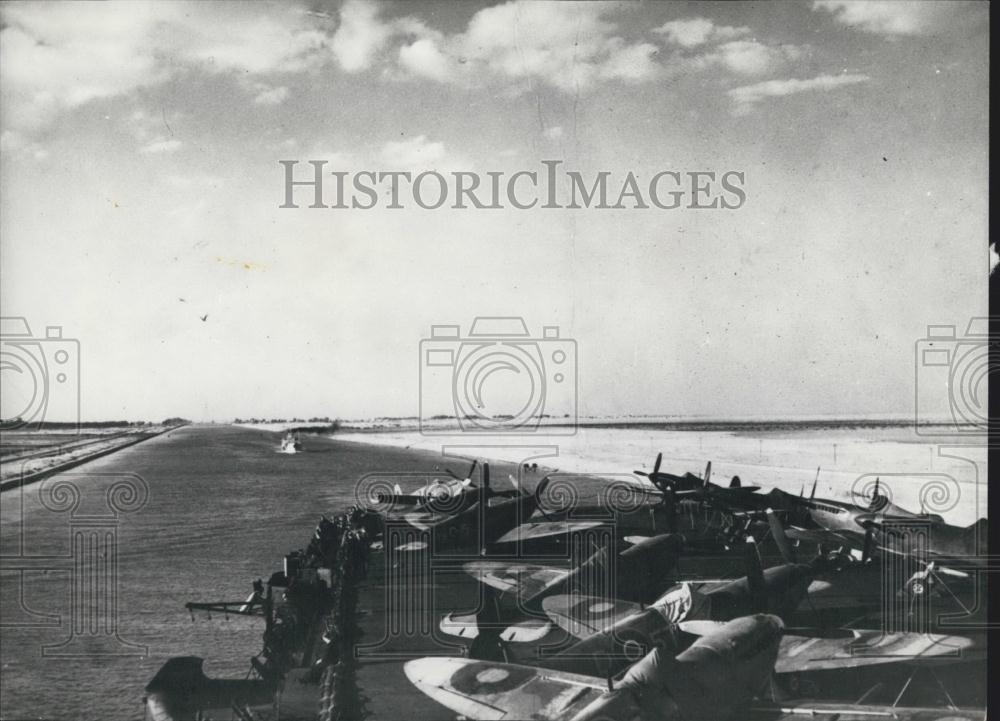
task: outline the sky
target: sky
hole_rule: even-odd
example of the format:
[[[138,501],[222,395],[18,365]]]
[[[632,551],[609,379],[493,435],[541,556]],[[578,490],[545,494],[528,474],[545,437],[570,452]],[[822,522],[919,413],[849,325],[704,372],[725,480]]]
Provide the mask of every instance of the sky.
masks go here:
[[[348,3],[3,3],[0,36],[0,299],[4,316],[25,318],[35,338],[60,325],[64,341],[39,342],[49,421],[79,412],[81,419],[412,416],[424,407],[447,411],[447,389],[422,387],[423,345],[434,325],[459,325],[464,338],[477,316],[520,316],[534,339],[556,325],[576,382],[575,411],[581,415],[816,416],[911,415],[919,376],[914,350],[931,324],[958,326],[987,311],[988,5],[974,2],[618,3]],[[606,170],[616,190],[629,172],[645,183],[657,172],[741,172],[746,198],[738,209],[456,208],[313,209],[299,188],[299,208],[284,208],[284,160],[327,160],[327,171],[541,172],[546,159],[591,179]],[[4,366],[3,415],[8,418],[32,398],[23,373]],[[55,348],[69,348],[71,374],[56,383]]]

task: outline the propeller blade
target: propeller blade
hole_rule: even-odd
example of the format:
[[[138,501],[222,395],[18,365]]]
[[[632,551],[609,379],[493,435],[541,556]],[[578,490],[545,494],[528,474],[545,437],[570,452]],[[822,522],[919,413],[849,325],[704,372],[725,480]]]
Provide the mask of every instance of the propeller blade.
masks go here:
[[[661,451],[657,456],[655,463],[654,462],[653,474],[658,474],[662,461],[663,455]]]
[[[757,612],[765,612],[767,608],[767,598],[765,581],[758,548],[755,539],[751,536],[747,536],[745,547],[745,558],[747,569],[747,581],[751,595],[754,599]]]
[[[771,508],[767,508],[766,513],[767,519],[777,546],[784,561],[789,564],[797,563],[794,550],[789,543],[782,524],[780,520]]]
[[[862,552],[862,562],[867,563],[871,556],[873,548],[874,533],[875,529],[874,525],[869,525],[866,531]]]
[[[494,629],[498,635],[501,629],[496,627],[501,623],[500,607],[499,606],[496,589],[484,583],[481,587],[484,594],[482,607],[477,611],[477,623],[480,633],[487,629]]]
[[[704,487],[707,488],[709,487],[710,477],[711,477],[712,465],[711,461],[709,461],[706,466],[704,477]]]
[[[817,487],[819,475],[819,470],[818,468],[816,477],[813,484],[809,500],[814,500],[815,494]]]
[[[961,578],[966,579],[970,578],[970,574],[962,571],[943,566],[937,569],[937,573],[957,578]]]
[[[489,463],[483,463],[483,470],[482,474],[483,480],[483,485],[486,491],[488,497],[491,492]]]
[[[668,529],[671,533],[676,531],[677,505],[677,500],[673,489],[668,487],[664,492],[662,501],[667,511],[668,525]]]

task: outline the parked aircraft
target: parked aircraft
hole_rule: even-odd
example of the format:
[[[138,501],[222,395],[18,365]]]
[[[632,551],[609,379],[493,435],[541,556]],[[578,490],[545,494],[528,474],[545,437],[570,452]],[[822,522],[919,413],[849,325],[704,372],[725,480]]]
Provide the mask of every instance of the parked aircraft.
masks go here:
[[[449,469],[444,469],[453,479],[444,481],[437,479],[410,493],[404,493],[398,483],[394,486],[394,492],[390,494],[381,493],[376,495],[376,500],[380,503],[395,505],[402,505],[423,506],[433,502],[446,503],[451,499],[461,496],[468,496],[470,503],[476,500],[474,494],[477,489],[472,483],[472,476],[479,461],[474,460],[465,478],[461,478]]]
[[[877,478],[872,498],[867,507],[841,501],[815,498],[816,480],[808,498],[792,495],[776,489],[763,497],[776,503],[772,507],[786,517],[785,537],[794,540],[804,540],[827,546],[839,546],[861,550],[863,560],[877,552],[916,557],[922,563],[934,562],[939,572],[947,574],[951,565],[963,568],[986,566],[987,562],[983,549],[988,521],[984,518],[966,527],[949,525],[936,515],[913,513],[891,503],[880,491]],[[955,570],[952,575],[967,578],[968,574]]]
[[[662,460],[662,453],[658,453],[653,469],[650,473],[638,470],[632,472],[639,476],[646,477],[664,497],[680,500],[692,500],[702,503],[711,503],[714,507],[724,510],[742,510],[752,506],[753,502],[747,499],[757,495],[758,486],[743,486],[739,476],[733,476],[728,487],[711,483],[712,463],[709,461],[701,478],[689,472],[681,476],[660,471]]]
[[[629,719],[664,721],[674,719],[722,719],[747,706],[767,682],[777,656],[784,624],[776,616],[758,615],[736,619],[713,630],[676,655],[659,647],[652,650],[627,671],[621,681],[536,667],[459,658],[428,657],[407,662],[403,668],[410,681],[429,697],[468,719],[529,718],[592,721],[599,719]]]
[[[425,504],[422,509],[393,516],[387,526],[388,532],[399,537],[403,535],[393,522],[398,522],[405,527],[421,537],[410,540],[395,548],[404,551],[419,551],[429,547],[440,548],[470,545],[480,549],[531,516],[538,507],[550,479],[543,478],[531,493],[521,488],[504,491],[493,490],[490,481],[489,463],[484,463],[482,470],[483,486],[461,496],[462,501],[472,498],[471,502],[462,502],[457,510],[443,509],[436,503]]]

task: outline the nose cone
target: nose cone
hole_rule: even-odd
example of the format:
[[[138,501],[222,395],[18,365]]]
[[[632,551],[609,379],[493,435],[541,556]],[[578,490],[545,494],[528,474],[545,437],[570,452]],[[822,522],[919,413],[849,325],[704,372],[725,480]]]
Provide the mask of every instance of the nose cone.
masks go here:
[[[777,637],[783,632],[784,623],[778,616],[770,614],[756,614],[734,619],[726,625],[726,631],[735,638],[752,637],[766,638],[772,636]]]

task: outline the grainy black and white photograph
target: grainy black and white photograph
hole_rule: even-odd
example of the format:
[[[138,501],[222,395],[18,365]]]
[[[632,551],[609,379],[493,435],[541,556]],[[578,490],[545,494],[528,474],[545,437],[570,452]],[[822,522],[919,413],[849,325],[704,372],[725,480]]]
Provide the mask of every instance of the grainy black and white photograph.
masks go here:
[[[988,237],[989,3],[977,1],[573,2],[511,0],[71,1],[0,2],[0,719],[78,721],[433,721],[482,719],[588,721],[871,721],[986,721],[989,579],[1000,567],[988,551],[988,390],[996,359],[988,293],[998,256]]]

